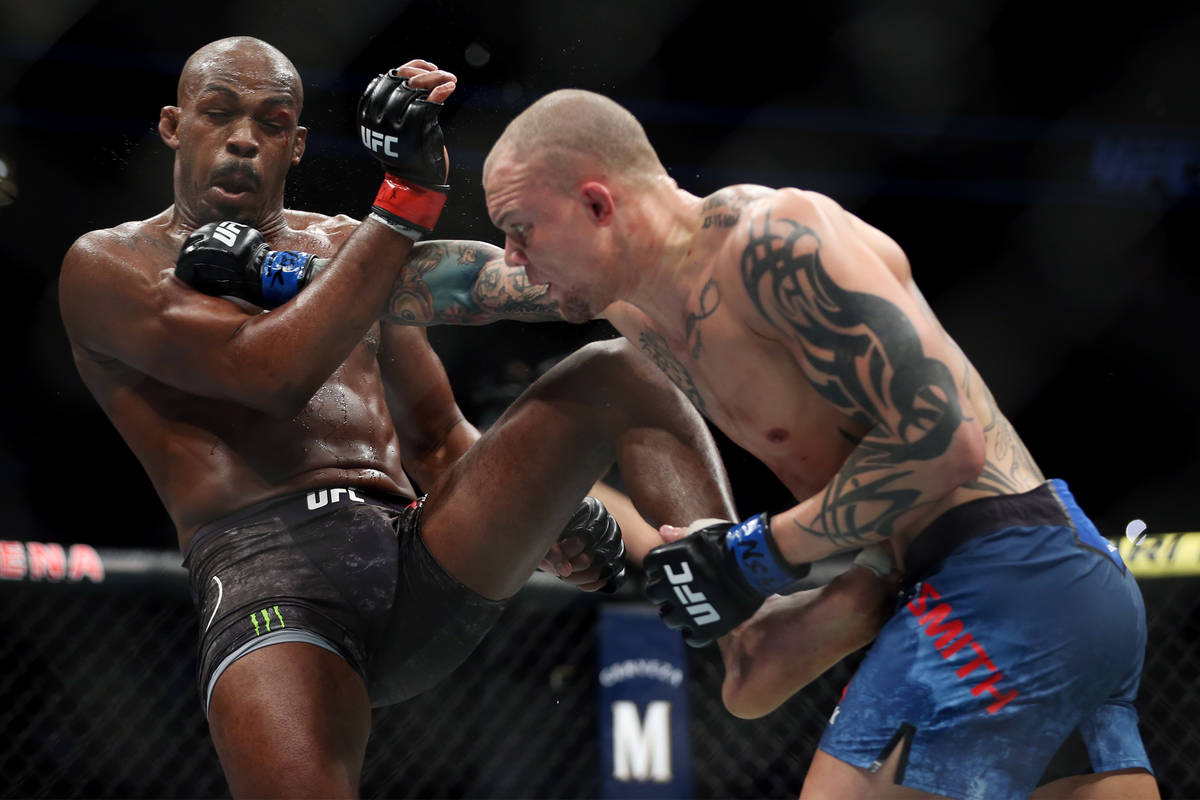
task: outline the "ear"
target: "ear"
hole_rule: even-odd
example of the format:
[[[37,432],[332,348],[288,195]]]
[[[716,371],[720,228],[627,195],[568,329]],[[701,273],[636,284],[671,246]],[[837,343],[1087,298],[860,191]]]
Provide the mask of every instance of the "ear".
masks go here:
[[[599,182],[590,181],[583,184],[580,190],[582,198],[591,219],[600,226],[608,226],[612,221],[615,210],[615,204],[612,196],[607,186]]]
[[[293,152],[291,160],[291,165],[296,166],[300,161],[305,151],[306,146],[307,128],[302,126],[298,126],[295,141],[293,147]]]
[[[162,139],[171,149],[176,150],[179,146],[179,138],[178,133],[180,113],[180,108],[175,106],[164,106],[160,111],[160,117],[158,125],[158,130]]]

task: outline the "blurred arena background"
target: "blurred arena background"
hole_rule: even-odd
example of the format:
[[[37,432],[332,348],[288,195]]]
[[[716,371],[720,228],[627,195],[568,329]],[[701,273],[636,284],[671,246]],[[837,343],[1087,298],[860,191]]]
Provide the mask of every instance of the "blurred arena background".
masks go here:
[[[1194,323],[1200,291],[1195,239],[1200,217],[1200,6],[1148,1],[1106,12],[1085,4],[990,0],[852,0],[822,4],[661,0],[462,2],[209,2],[193,7],[111,0],[0,0],[0,251],[6,376],[0,403],[0,796],[220,797],[225,791],[194,693],[194,616],[176,572],[175,535],[146,477],[76,376],[58,314],[56,283],[60,260],[74,238],[89,230],[152,215],[171,203],[171,155],[156,134],[158,108],[174,102],[177,73],[190,51],[219,36],[250,33],[290,55],[305,81],[309,150],[290,180],[289,207],[365,215],[380,175],[354,133],[353,109],[371,75],[416,56],[457,72],[460,86],[444,115],[454,189],[437,235],[502,242],[485,215],[479,176],[483,156],[508,119],[543,93],[569,85],[605,92],[637,113],[676,181],[698,195],[736,181],[799,186],[827,193],[905,246],[928,301],[973,360],[1048,476],[1063,477],[1107,537],[1120,539],[1130,519],[1145,519],[1151,535],[1138,561],[1152,629],[1139,710],[1165,797],[1200,797],[1199,719],[1200,545],[1182,533],[1198,530],[1200,342]],[[363,795],[419,797],[598,797],[595,625],[601,605],[641,606],[635,591],[609,602],[534,586],[456,676],[428,695],[378,715]],[[687,653],[694,794],[699,797],[795,797],[816,740],[855,659],[851,659],[764,721],[735,721],[718,705],[719,664],[704,651]],[[607,325],[502,325],[486,329],[433,329],[430,334],[469,417],[485,425],[544,365],[587,341],[615,335]],[[75,577],[15,569],[20,542],[86,544],[101,551],[107,580],[95,586],[85,564]],[[717,433],[742,513],[783,509],[790,499],[769,473]]]

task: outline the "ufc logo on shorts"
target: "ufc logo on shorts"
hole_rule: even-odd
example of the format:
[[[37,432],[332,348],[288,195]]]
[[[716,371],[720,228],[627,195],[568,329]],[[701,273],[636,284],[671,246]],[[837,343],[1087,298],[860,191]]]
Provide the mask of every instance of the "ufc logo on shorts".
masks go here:
[[[360,126],[362,141],[364,145],[373,152],[378,152],[381,148],[385,154],[392,157],[398,157],[398,152],[394,149],[394,145],[398,143],[398,137],[394,136],[385,136],[379,132],[373,131],[364,126]]]
[[[713,623],[722,619],[713,605],[708,602],[704,593],[693,591],[690,585],[693,578],[690,566],[687,562],[680,562],[681,569],[679,573],[674,573],[670,564],[663,564],[663,570],[677,597],[697,625],[705,625]]]
[[[234,246],[237,237],[245,227],[244,225],[230,221],[219,223],[212,233],[212,237],[230,247]]]
[[[354,502],[361,503],[365,500],[356,494],[353,489],[339,487],[328,490],[323,489],[318,491],[307,493],[306,502],[308,510],[316,510],[330,504],[339,503],[343,496]]]

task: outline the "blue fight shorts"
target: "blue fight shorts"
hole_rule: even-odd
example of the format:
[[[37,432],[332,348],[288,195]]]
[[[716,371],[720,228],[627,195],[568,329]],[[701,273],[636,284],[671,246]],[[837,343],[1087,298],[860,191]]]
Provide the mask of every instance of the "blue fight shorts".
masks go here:
[[[894,614],[883,627],[834,712],[818,746],[829,755],[860,768],[878,769],[895,748],[902,748],[896,783],[962,800],[1024,798],[1034,790],[1054,755],[1069,737],[1082,739],[1091,762],[1081,773],[1150,766],[1139,732],[1134,705],[1146,647],[1145,613],[1140,590],[1116,551],[1081,511],[1063,481],[1054,480],[1024,494],[979,499],[955,507],[936,519],[913,543],[905,559],[905,587]]]

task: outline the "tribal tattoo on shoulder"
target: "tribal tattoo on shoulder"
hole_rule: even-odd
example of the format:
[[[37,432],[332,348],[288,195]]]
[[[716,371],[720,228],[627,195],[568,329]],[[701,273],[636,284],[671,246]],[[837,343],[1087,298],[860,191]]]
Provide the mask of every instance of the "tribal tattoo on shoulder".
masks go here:
[[[918,463],[944,454],[964,417],[953,376],[946,364],[925,354],[913,323],[901,309],[882,296],[847,289],[836,282],[821,262],[821,238],[811,229],[791,219],[772,219],[769,213],[751,221],[750,239],[742,255],[741,270],[744,284],[759,313],[797,345],[807,376],[818,393],[841,412],[870,427],[831,482],[817,518],[800,529],[841,546],[861,544],[892,535],[897,518],[928,501],[909,479]]]

